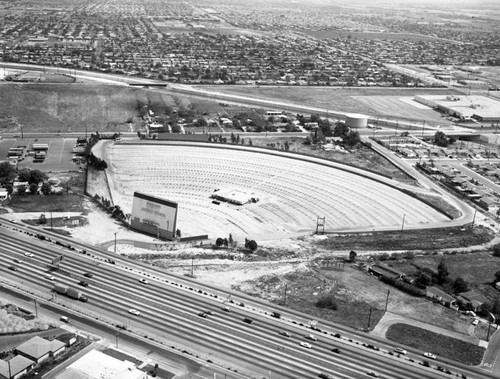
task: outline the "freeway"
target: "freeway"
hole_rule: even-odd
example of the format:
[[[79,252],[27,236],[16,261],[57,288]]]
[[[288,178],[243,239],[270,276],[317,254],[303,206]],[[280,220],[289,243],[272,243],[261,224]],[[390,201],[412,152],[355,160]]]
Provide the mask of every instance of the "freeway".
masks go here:
[[[30,229],[2,221],[0,227],[0,271],[5,282],[29,289],[49,303],[64,305],[67,309],[127,330],[156,342],[175,347],[222,367],[230,368],[251,377],[261,377],[272,371],[272,378],[315,378],[321,373],[328,373],[337,378],[365,378],[367,372],[373,371],[385,378],[440,378],[448,375],[419,364],[422,360],[421,351],[412,351],[406,356],[391,355],[393,347],[384,340],[379,340],[334,324],[321,321],[321,329],[312,330],[308,325],[309,317],[304,314],[269,304],[238,293],[229,293],[217,288],[201,285],[190,278],[167,274],[148,265],[130,261],[79,242],[43,232],[50,241],[38,239]],[[86,304],[52,292],[53,282],[44,277],[53,259],[63,256],[59,269],[51,272],[56,282],[77,287],[80,280],[88,281],[90,286],[81,288],[90,299]],[[438,364],[452,372],[463,373],[474,378],[492,378],[486,373],[480,373],[472,368],[438,358]],[[283,315],[281,319],[270,317],[271,312],[277,310]],[[310,334],[316,335],[317,341],[308,340],[303,337]],[[19,271],[8,270],[8,265],[18,265]],[[300,346],[301,341],[311,343],[311,348]],[[82,275],[90,271],[95,275],[90,279]],[[137,316],[128,312],[133,308],[141,312]],[[212,312],[206,318],[199,316],[200,312]],[[252,324],[243,322],[245,318],[254,319]],[[13,263],[14,259],[23,259],[23,264]],[[285,331],[290,333],[290,337],[280,335]],[[340,354],[330,351],[336,348],[340,349]],[[141,283],[139,279],[147,279],[148,283]],[[368,344],[378,349],[368,349]],[[28,251],[33,257],[25,256]],[[113,264],[108,261],[112,255]],[[223,311],[228,306],[229,312]]]

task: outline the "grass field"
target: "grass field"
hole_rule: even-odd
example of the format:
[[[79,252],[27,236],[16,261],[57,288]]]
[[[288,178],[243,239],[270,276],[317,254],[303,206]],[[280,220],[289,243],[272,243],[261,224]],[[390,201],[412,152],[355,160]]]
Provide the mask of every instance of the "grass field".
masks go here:
[[[440,357],[454,360],[466,364],[473,365],[477,365],[481,363],[485,349],[481,347],[456,339],[406,324],[395,324],[390,326],[386,335],[388,339],[411,347],[432,353]]]

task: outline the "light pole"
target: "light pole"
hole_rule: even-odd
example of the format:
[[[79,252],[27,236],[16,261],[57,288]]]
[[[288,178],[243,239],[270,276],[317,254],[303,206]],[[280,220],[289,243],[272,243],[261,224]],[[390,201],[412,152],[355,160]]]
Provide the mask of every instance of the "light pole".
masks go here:
[[[114,232],[114,253],[116,253],[116,245],[117,243],[116,236],[118,232]]]
[[[403,216],[402,222],[401,233],[403,232],[405,220],[405,213]]]

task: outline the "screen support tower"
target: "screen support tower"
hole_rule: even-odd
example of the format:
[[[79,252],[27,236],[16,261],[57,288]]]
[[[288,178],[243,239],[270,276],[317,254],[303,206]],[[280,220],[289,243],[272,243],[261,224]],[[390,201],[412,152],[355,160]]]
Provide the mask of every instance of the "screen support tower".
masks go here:
[[[325,222],[325,217],[319,217],[318,215],[317,219],[316,234],[324,234],[325,230],[325,226],[326,220]]]

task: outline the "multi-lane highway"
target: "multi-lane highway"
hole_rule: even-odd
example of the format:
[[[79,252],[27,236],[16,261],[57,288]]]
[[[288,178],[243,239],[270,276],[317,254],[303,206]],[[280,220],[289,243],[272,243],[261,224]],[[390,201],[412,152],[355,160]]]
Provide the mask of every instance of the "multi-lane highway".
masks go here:
[[[54,243],[59,237],[47,234],[51,241],[43,241],[26,233],[29,229],[0,220],[0,275],[5,283],[16,284],[25,289],[33,289],[39,297],[110,324],[126,328],[139,336],[184,350],[220,366],[234,370],[253,378],[316,378],[322,372],[337,378],[367,378],[367,372],[375,372],[383,378],[445,378],[451,376],[419,364],[424,360],[420,351],[411,351],[405,356],[390,355],[394,347],[382,340],[375,340],[365,335],[325,322],[318,325],[321,330],[312,330],[307,326],[309,319],[307,315],[274,306],[238,293],[228,293],[220,289],[203,286],[189,278],[170,275],[148,266],[113,256],[114,265],[106,261],[111,254],[73,241],[69,242],[74,250]],[[79,288],[90,298],[87,304],[52,292],[54,282]],[[494,378],[489,375],[452,362],[446,362],[438,357],[438,362],[430,363],[473,378]],[[44,278],[52,259],[63,255],[59,270],[51,271],[56,280]],[[283,315],[281,319],[270,317],[275,309]],[[77,285],[80,280],[89,282],[88,288]],[[304,337],[311,334],[318,338],[315,342]],[[300,346],[301,341],[311,343],[311,348]],[[130,314],[129,309],[139,310],[139,315]],[[368,349],[366,345],[374,345],[381,350]],[[244,322],[244,318],[252,318],[252,324]],[[87,272],[92,272],[93,278],[84,277]],[[285,331],[289,333],[290,338],[279,333]],[[199,312],[213,313],[202,317]],[[8,269],[14,264],[19,270]],[[142,283],[139,279],[147,279],[148,283]],[[332,352],[337,347],[341,353]],[[24,261],[16,264],[15,259]]]

